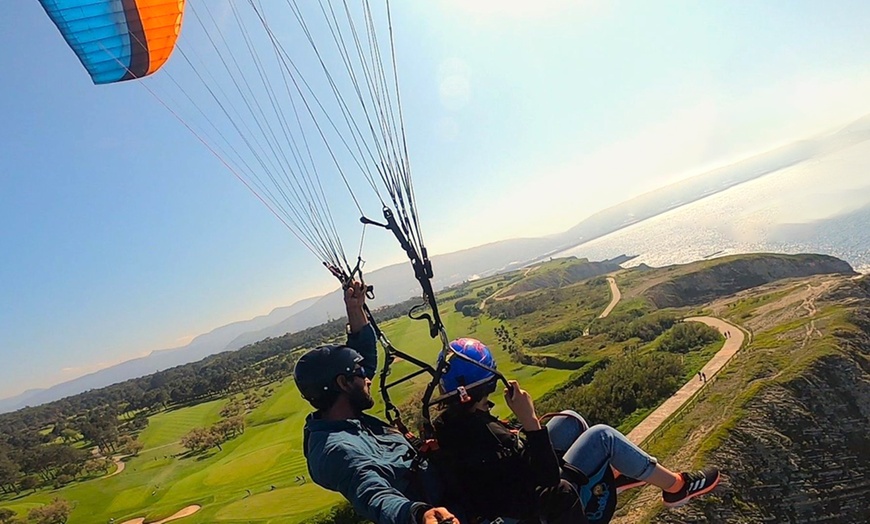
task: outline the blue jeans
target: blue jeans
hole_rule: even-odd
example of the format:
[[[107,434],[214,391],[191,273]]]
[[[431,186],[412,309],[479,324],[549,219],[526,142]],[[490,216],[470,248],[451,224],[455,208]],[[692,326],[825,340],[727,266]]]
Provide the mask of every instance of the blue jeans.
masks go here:
[[[639,448],[618,431],[608,425],[597,425],[590,427],[580,415],[572,411],[566,410],[561,413],[569,416],[558,416],[550,420],[546,425],[553,446],[559,456],[591,478],[601,471],[608,464],[624,475],[640,480],[645,480],[654,470],[657,460]]]

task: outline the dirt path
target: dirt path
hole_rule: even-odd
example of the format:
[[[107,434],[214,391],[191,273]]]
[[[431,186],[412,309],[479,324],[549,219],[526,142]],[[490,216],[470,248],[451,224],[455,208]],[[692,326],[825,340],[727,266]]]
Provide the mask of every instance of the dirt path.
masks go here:
[[[201,505],[191,505],[186,507],[167,518],[148,524],[163,524],[189,516],[195,513],[201,509]],[[145,524],[145,518],[137,518],[126,521],[120,524]]]
[[[485,308],[487,303],[490,299],[495,300],[502,300],[498,297],[503,294],[508,290],[514,286],[517,283],[515,282],[508,286],[502,288],[496,291],[492,294],[484,299],[479,306],[482,311]],[[522,279],[523,278],[527,277],[530,272],[537,270],[541,266],[533,266],[525,269]]]
[[[621,293],[613,277],[607,277],[610,288],[612,298],[608,305],[597,318],[600,319],[606,318],[612,311],[621,299]],[[583,336],[590,336],[590,328],[586,327],[583,332]]]
[[[602,313],[597,318],[606,318],[612,311],[621,299],[621,293],[617,286],[614,277],[607,277],[608,283],[609,283],[612,296],[611,301]]]
[[[125,463],[120,459],[122,458],[114,458],[113,460],[117,467],[116,471],[110,474],[103,478],[109,478],[118,474],[122,472],[125,468]]]
[[[101,478],[109,478],[119,474],[125,469],[125,462],[123,462],[123,459],[128,457],[131,455],[121,455],[116,457],[112,457],[113,461],[117,467],[116,471]],[[151,451],[171,446],[178,444],[178,442],[171,442],[173,443],[166,444],[145,450],[146,451]],[[96,453],[92,453],[96,455]]]
[[[801,345],[802,348],[806,346],[814,335],[822,337],[822,333],[816,328],[816,324],[813,318],[817,312],[814,300],[831,287],[830,283],[822,283],[820,286],[814,287],[810,284],[807,284],[807,292],[801,306],[807,313],[807,316],[810,317],[810,322],[805,326],[806,332]]]
[[[661,423],[687,401],[705,385],[703,381],[694,377],[647,417],[626,436],[633,442],[640,445]],[[744,332],[734,325],[721,319],[712,317],[692,317],[683,320],[689,322],[700,322],[717,329],[721,333],[729,332],[729,336],[722,347],[704,366],[701,370],[709,380],[737,353],[743,344]]]
[[[113,462],[115,463],[117,467],[116,471],[109,474],[102,478],[109,478],[121,473],[125,468],[125,464],[123,461],[124,458],[126,458],[126,454],[125,456],[118,456],[112,458]]]

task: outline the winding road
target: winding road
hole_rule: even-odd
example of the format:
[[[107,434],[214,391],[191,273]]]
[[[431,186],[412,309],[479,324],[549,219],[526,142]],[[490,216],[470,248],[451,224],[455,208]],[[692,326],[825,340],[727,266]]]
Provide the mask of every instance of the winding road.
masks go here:
[[[738,352],[743,345],[745,334],[739,327],[720,318],[706,316],[685,318],[683,322],[700,322],[716,329],[725,337],[725,344],[703,367],[700,372],[706,375],[708,382]],[[649,415],[626,436],[633,442],[639,444],[652,434],[666,419],[674,413],[707,383],[694,377]],[[621,299],[621,293],[613,277],[607,277],[612,295],[611,301],[598,318],[604,318],[608,316]]]
[[[671,415],[704,386],[705,382],[698,380],[693,378],[647,417],[627,435],[628,439],[638,445],[642,442]],[[705,364],[701,370],[706,376],[709,381],[740,349],[744,340],[744,332],[735,325],[718,318],[702,316],[683,319],[687,322],[700,322],[716,329],[722,334],[729,333],[722,348]]]
[[[599,319],[607,317],[612,311],[621,299],[621,293],[616,284],[614,277],[607,277],[608,283],[609,283],[612,296],[611,301],[602,313],[598,317]]]

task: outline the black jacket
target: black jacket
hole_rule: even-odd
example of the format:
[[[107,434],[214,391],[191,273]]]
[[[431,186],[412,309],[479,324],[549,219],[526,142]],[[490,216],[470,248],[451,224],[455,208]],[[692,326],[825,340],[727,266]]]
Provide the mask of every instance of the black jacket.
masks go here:
[[[469,412],[457,409],[448,409],[435,420],[434,426],[440,449],[440,465],[445,471],[447,496],[473,516],[491,518],[498,516],[525,519],[538,515],[541,489],[554,488],[560,484],[560,463],[552,447],[546,427],[537,431],[522,432],[525,438],[486,411]]]

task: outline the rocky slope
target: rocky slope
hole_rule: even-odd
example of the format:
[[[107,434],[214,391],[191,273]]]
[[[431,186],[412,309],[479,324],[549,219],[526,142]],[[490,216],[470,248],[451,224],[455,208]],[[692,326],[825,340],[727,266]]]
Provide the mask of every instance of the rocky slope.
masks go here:
[[[742,414],[721,442],[707,457],[707,461],[720,466],[725,474],[722,484],[713,494],[676,510],[659,512],[650,521],[658,523],[749,523],[772,522],[805,523],[870,523],[870,387],[870,277],[858,281],[846,279],[823,298],[826,308],[849,308],[848,324],[830,326],[826,337],[818,336],[819,341],[830,342],[818,356],[810,359],[784,380],[776,379],[790,372],[772,367],[770,378],[759,375],[745,387],[762,384],[758,391],[742,408]],[[807,357],[799,344],[796,349],[784,349],[795,362]],[[747,356],[743,366],[749,366],[752,358]],[[754,351],[751,344],[744,352]]]
[[[661,308],[668,307],[678,307],[702,304],[717,298],[786,278],[795,278],[823,274],[835,274],[852,275],[856,274],[849,264],[832,256],[811,254],[795,255],[765,254],[735,257],[727,257],[713,261],[708,265],[668,279],[645,290],[643,294]]]
[[[678,510],[661,513],[653,522],[670,523],[707,522],[734,523],[784,522],[795,523],[870,523],[870,440],[870,375],[853,359],[844,356],[821,359],[803,376],[785,385],[766,388],[747,407],[747,413],[720,448],[712,454],[711,462],[719,465],[727,477],[714,500],[691,504]]]

